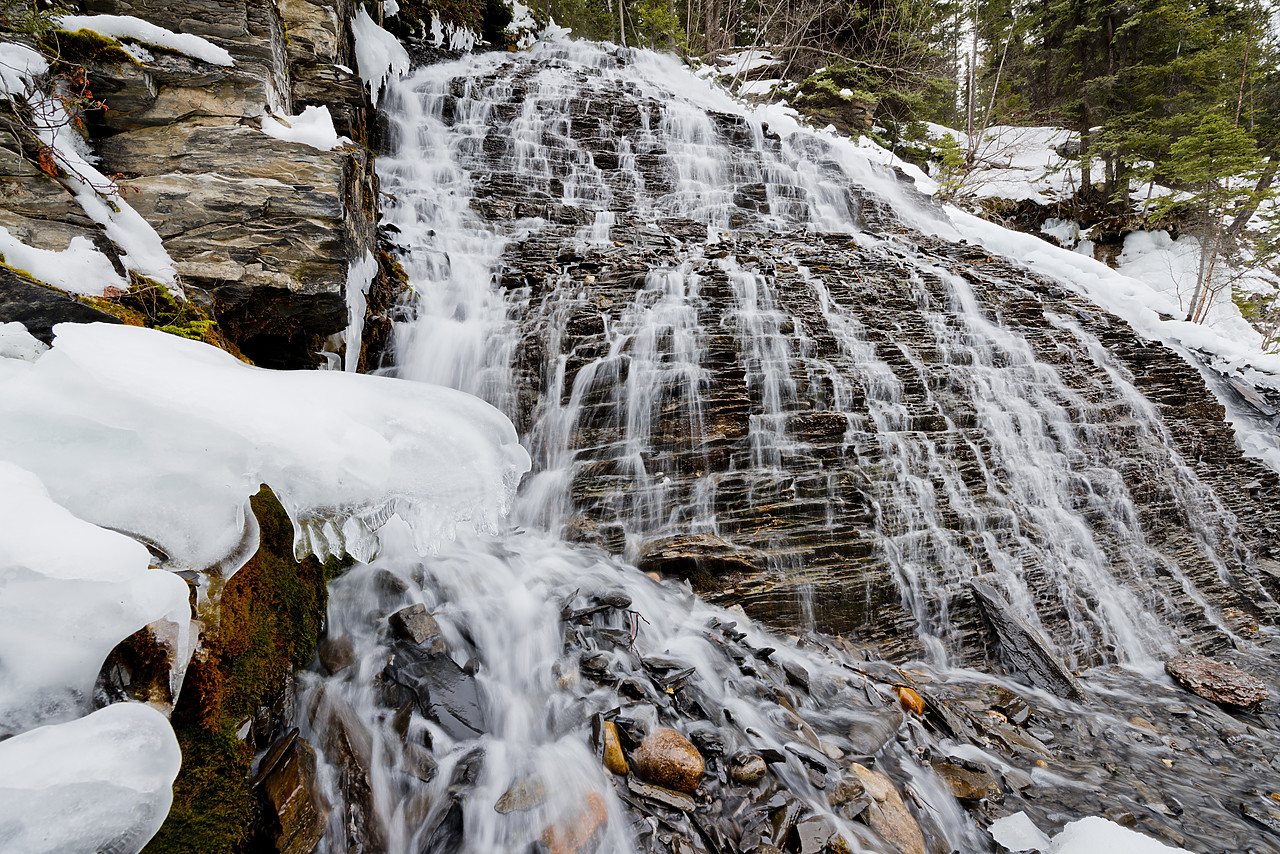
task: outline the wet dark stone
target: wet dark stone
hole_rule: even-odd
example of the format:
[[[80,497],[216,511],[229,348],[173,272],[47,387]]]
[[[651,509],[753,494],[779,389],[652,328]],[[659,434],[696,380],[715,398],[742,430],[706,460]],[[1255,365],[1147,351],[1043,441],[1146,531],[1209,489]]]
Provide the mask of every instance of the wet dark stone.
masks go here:
[[[986,580],[976,578],[969,581],[969,586],[984,618],[997,638],[1002,657],[1014,672],[1026,678],[1034,685],[1068,699],[1080,701],[1085,698],[1083,687],[1078,680],[1053,653],[1044,637],[1012,609],[1002,595]]]
[[[429,648],[434,652],[443,652],[444,644],[439,625],[420,603],[403,608],[390,616],[388,622],[395,636],[410,643]]]
[[[355,659],[353,642],[350,637],[345,636],[338,638],[326,638],[320,642],[317,648],[317,653],[321,664],[327,673],[334,675],[354,663]]]
[[[695,811],[697,805],[693,798],[687,794],[631,777],[627,781],[627,786],[632,793],[638,796],[655,802],[667,807],[687,813],[691,813]]]
[[[464,835],[464,814],[461,802],[454,799],[449,807],[438,819],[421,850],[421,854],[452,854],[463,849]]]
[[[461,740],[477,737],[485,731],[486,725],[474,678],[457,665],[447,654],[427,651],[406,645],[401,645],[396,648],[389,670],[389,677],[412,694],[421,713],[435,721],[453,738]]]
[[[0,267],[0,322],[21,322],[32,336],[47,344],[53,343],[53,325],[64,322],[83,323],[100,322],[118,324],[123,322],[116,317],[79,301],[71,296],[28,278],[7,267]]]

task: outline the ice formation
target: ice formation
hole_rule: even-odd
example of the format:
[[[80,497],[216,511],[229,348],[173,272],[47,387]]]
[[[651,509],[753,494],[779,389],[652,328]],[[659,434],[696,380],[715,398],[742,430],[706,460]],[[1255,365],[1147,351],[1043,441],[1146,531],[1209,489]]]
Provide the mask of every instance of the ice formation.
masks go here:
[[[355,39],[355,50],[358,69],[361,77],[370,90],[372,103],[376,107],[381,92],[388,79],[408,72],[410,61],[409,56],[396,37],[375,23],[364,9],[360,8],[350,22]]]
[[[172,801],[172,785],[182,763],[179,746],[167,719],[159,712],[143,704],[123,703],[106,707],[76,721],[34,729],[0,743],[0,854],[93,854],[137,851],[155,834],[166,816]]]
[[[0,365],[0,443],[5,456],[40,477],[53,499],[84,520],[133,535],[163,552],[173,566],[200,569],[222,564],[233,573],[247,535],[246,500],[265,482],[271,486],[295,520],[299,553],[372,555],[377,547],[374,531],[395,511],[414,526],[418,547],[427,552],[462,523],[490,529],[505,513],[517,480],[530,466],[508,419],[486,404],[453,390],[335,372],[274,372],[251,367],[205,344],[135,327],[63,324],[55,328],[55,348],[34,363],[7,361]]]

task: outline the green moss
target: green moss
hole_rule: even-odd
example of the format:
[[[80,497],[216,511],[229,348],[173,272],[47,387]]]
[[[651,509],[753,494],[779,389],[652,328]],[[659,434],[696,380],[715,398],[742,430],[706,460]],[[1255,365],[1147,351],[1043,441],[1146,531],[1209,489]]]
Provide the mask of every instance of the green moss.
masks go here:
[[[164,825],[144,851],[148,854],[230,854],[244,850],[253,820],[254,801],[246,782],[250,772],[251,752],[236,736],[236,728],[259,707],[271,703],[289,670],[307,665],[315,651],[327,599],[327,580],[342,567],[338,560],[322,564],[312,556],[300,563],[293,560],[293,527],[276,497],[264,486],[250,501],[262,534],[259,552],[223,586],[217,613],[205,633],[203,654],[191,663],[172,721],[183,753],[182,769],[174,787],[174,804]]]
[[[44,35],[40,40],[40,45],[60,62],[72,65],[83,66],[93,64],[103,64],[116,65],[126,64],[137,65],[137,61],[121,47],[117,40],[86,29],[74,30],[55,30]]]
[[[103,668],[120,667],[130,675],[129,694],[136,699],[143,701],[171,702],[169,675],[169,649],[157,641],[150,628],[144,627],[127,638],[115,647],[104,662]]]

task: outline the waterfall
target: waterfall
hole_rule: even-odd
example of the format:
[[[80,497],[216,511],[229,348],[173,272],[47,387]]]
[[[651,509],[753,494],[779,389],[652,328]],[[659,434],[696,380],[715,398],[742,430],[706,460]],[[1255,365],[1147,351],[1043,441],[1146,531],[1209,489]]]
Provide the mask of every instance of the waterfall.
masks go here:
[[[777,115],[764,122],[663,56],[555,39],[524,53],[482,53],[419,69],[386,91],[393,150],[379,161],[386,212],[414,292],[414,317],[396,329],[396,374],[475,393],[510,416],[535,460],[506,531],[495,537],[465,536],[422,559],[392,521],[379,558],[332,582],[327,637],[351,644],[353,664],[304,674],[298,706],[303,735],[318,748],[332,814],[324,851],[574,851],[634,851],[748,851],[803,817],[808,850],[910,850],[840,797],[853,761],[882,770],[902,788],[933,850],[990,851],[993,843],[945,787],[937,762],[968,764],[1015,779],[1011,755],[1035,756],[1046,730],[1011,748],[1007,723],[971,724],[957,692],[1032,690],[972,667],[994,663],[968,585],[993,580],[1011,607],[1071,669],[1099,668],[1090,689],[1124,695],[1158,682],[1161,708],[1174,706],[1158,666],[1180,650],[1247,646],[1241,589],[1263,610],[1275,605],[1250,576],[1255,558],[1236,518],[1183,452],[1131,371],[1101,343],[1099,313],[1007,263],[915,230],[946,231],[943,212],[848,146]],[[660,726],[685,732],[707,760],[708,800],[693,812],[609,773],[593,750],[607,721],[636,743]],[[1124,718],[1092,717],[1081,706],[1032,691],[1042,714],[1091,734]],[[949,734],[901,717],[895,686],[915,684]],[[768,778],[749,791],[728,773],[745,750],[768,758]],[[1046,774],[1036,784],[1065,791],[1089,786]],[[807,633],[779,638],[747,614]],[[879,661],[875,652],[917,660],[909,672]],[[1127,760],[1166,773],[1155,750]],[[849,632],[863,647],[806,631]]]

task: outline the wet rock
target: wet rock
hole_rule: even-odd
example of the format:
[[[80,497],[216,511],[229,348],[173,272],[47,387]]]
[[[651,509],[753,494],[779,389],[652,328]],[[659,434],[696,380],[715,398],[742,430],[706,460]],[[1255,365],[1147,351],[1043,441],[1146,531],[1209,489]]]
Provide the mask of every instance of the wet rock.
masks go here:
[[[791,795],[781,792],[768,802],[769,812],[770,838],[773,843],[780,847],[785,847],[802,809],[802,805],[800,801]]]
[[[641,570],[689,580],[698,588],[716,580],[739,576],[760,574],[767,566],[767,557],[751,549],[738,547],[713,534],[686,534],[652,539],[641,545],[637,564]]]
[[[795,826],[794,833],[800,854],[837,854],[837,852],[846,852],[850,850],[840,835],[835,823],[826,815],[815,815],[798,821]]]
[[[870,802],[862,817],[879,835],[896,846],[904,854],[927,854],[924,839],[917,823],[909,811],[893,783],[883,775],[854,762],[849,769],[856,776],[870,798]]]
[[[1262,681],[1246,673],[1231,663],[1195,654],[1179,656],[1166,662],[1165,669],[1167,673],[1189,691],[1213,702],[1234,707],[1252,707],[1264,701],[1268,695],[1267,688]]]
[[[309,854],[324,835],[331,807],[319,789],[316,777],[316,755],[312,747],[293,730],[279,741],[277,747],[269,751],[259,772],[261,791],[276,819],[272,823],[272,841],[278,854]]]
[[[941,778],[955,797],[962,800],[979,800],[985,798],[1002,798],[1003,794],[996,780],[988,772],[975,770],[945,761],[934,761],[931,766]]]
[[[914,689],[905,685],[897,685],[893,688],[903,710],[918,715],[923,715],[925,711],[925,702],[919,693]]]
[[[403,766],[405,771],[417,779],[425,782],[429,782],[434,779],[438,771],[438,764],[429,750],[417,744],[410,743],[403,746]]]
[[[594,791],[586,796],[584,806],[567,820],[548,828],[542,835],[542,843],[550,854],[577,854],[590,850],[594,841],[606,823],[608,815],[607,806],[602,796]]]
[[[320,663],[328,674],[335,675],[355,662],[354,646],[351,638],[347,636],[337,638],[326,638],[319,643],[317,650]]]
[[[420,854],[451,854],[462,849],[465,833],[465,816],[461,801],[454,799],[448,809],[439,818],[422,849]]]
[[[749,751],[740,751],[732,757],[729,767],[729,773],[732,780],[737,783],[745,785],[753,785],[761,780],[767,772],[767,767],[763,758],[757,753]]]
[[[403,640],[429,649],[433,652],[444,652],[444,643],[440,628],[434,617],[427,613],[424,605],[416,604],[393,613],[387,621],[394,635]]]
[[[852,820],[861,814],[867,807],[870,801],[860,780],[855,777],[843,777],[832,788],[828,795],[828,801],[832,808],[841,816],[847,820]]]
[[[688,794],[662,786],[647,783],[633,776],[628,781],[628,788],[633,794],[686,813],[693,813],[696,809],[696,802]]]
[[[636,773],[645,780],[682,792],[691,793],[697,789],[705,769],[703,758],[691,742],[677,731],[667,728],[660,728],[647,737],[632,755]]]
[[[1240,805],[1241,814],[1277,835],[1280,836],[1280,809],[1260,803],[1245,802]]]
[[[603,748],[603,765],[614,774],[626,776],[629,770],[623,751],[617,727],[613,721],[603,721],[601,725],[601,736]]]
[[[854,753],[864,756],[874,756],[895,736],[903,721],[903,713],[892,706],[879,713],[868,713],[865,717],[850,724],[848,734]]]
[[[494,809],[501,814],[527,811],[546,802],[546,791],[542,781],[535,778],[527,778],[518,781],[499,798]]]
[[[8,267],[0,265],[0,323],[14,321],[23,323],[31,335],[46,344],[52,343],[53,336],[52,327],[60,322],[88,323],[92,322],[121,323],[119,319],[82,302],[70,295],[38,282]]]
[[[435,721],[454,739],[463,740],[477,737],[485,731],[486,723],[473,676],[467,673],[446,654],[430,652],[408,645],[397,648],[387,672],[389,679],[412,695],[421,713]]]
[[[1002,656],[1010,669],[1026,678],[1034,685],[1062,697],[1078,701],[1084,699],[1085,693],[1079,681],[1056,656],[1044,636],[1013,610],[1005,599],[989,581],[992,576],[981,576],[970,580],[969,586],[985,622],[995,635]]]

